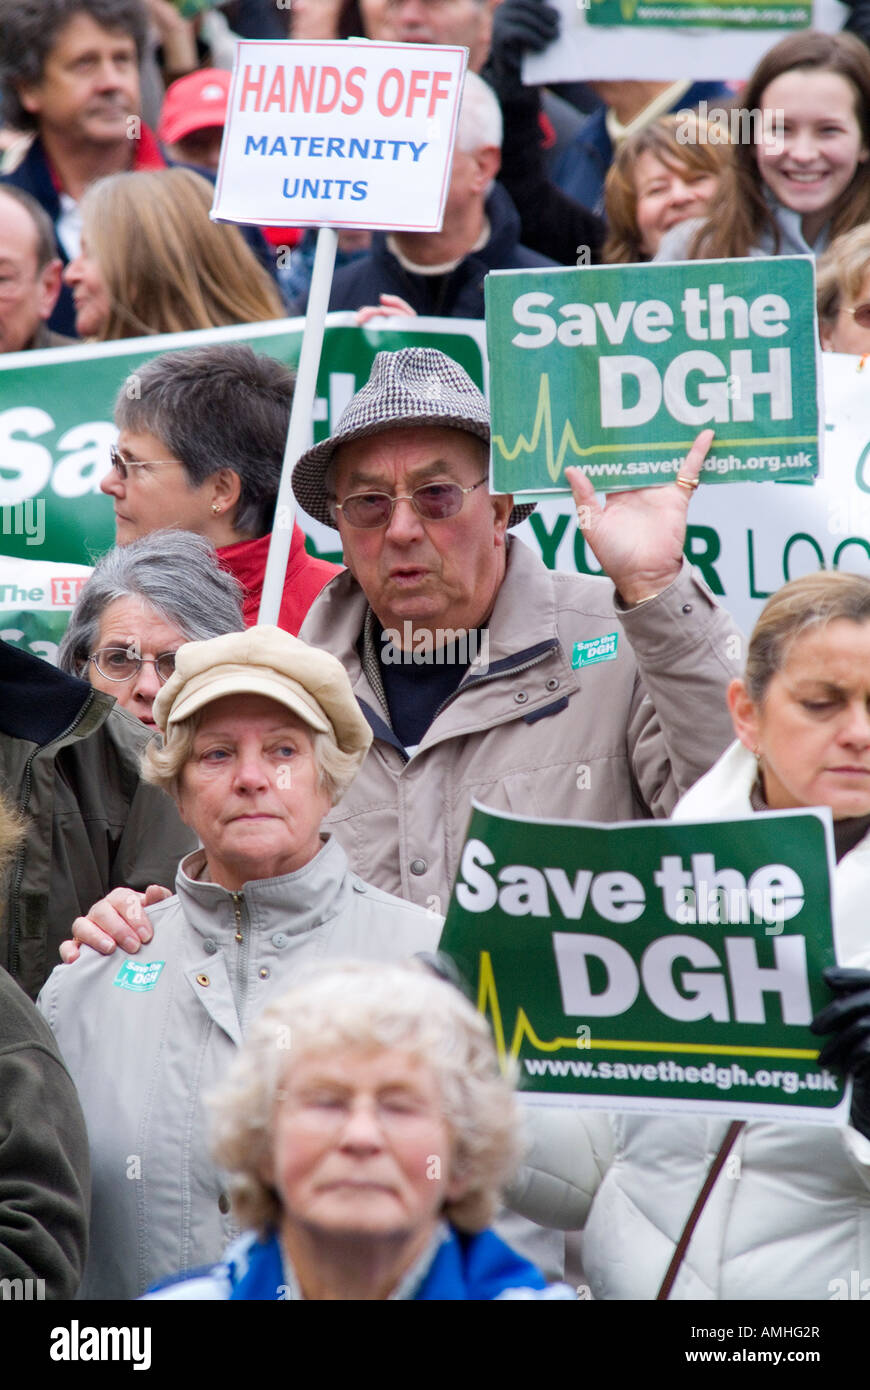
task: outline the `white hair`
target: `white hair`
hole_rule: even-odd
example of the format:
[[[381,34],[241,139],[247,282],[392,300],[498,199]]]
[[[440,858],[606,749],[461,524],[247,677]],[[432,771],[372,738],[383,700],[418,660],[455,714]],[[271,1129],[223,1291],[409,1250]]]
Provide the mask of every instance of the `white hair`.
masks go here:
[[[277,999],[256,1019],[216,1094],[211,1097],[213,1156],[230,1178],[235,1214],[242,1225],[266,1229],[280,1219],[280,1197],[263,1177],[264,1164],[271,1150],[276,1103],[299,1057],[330,1054],[344,1049],[400,1051],[426,1062],[437,1080],[444,1114],[453,1141],[452,1174],[466,1179],[462,1194],[445,1203],[445,1216],[461,1230],[482,1230],[494,1216],[500,1194],[515,1171],[523,1149],[521,1116],[514,1093],[512,1069],[502,1075],[487,1022],[458,990],[415,961],[393,964],[357,961],[326,960],[301,968],[291,990]]]
[[[463,153],[471,153],[482,147],[493,146],[501,150],[503,135],[503,125],[502,114],[498,99],[493,91],[482,78],[473,72],[467,71],[465,78],[457,129],[456,148]]]

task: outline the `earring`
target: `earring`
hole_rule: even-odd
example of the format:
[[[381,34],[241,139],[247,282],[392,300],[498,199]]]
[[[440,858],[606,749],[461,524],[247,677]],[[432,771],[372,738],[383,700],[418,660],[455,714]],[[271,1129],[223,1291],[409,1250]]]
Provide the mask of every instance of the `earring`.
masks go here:
[[[211,509],[215,515],[219,515],[222,509],[219,504],[213,503]]]

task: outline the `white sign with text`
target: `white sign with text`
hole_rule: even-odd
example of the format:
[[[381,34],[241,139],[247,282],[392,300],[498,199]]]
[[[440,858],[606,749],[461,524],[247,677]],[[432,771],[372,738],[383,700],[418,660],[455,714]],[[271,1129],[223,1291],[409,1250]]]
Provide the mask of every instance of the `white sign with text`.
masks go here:
[[[427,232],[441,229],[467,55],[466,48],[380,43],[354,40],[337,42],[241,41],[237,46],[212,217],[219,220],[266,225],[345,227]]]

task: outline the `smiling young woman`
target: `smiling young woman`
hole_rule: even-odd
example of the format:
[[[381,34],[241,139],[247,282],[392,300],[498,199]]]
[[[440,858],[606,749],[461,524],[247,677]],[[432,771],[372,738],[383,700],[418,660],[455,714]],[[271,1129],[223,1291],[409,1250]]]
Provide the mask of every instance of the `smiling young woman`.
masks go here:
[[[714,215],[701,224],[687,222],[664,241],[659,259],[714,258],[821,252],[832,238],[870,220],[870,56],[864,43],[850,35],[806,32],[782,40],[765,55],[739,95],[743,116],[748,118],[754,139],[734,144],[733,161],[723,177]]]

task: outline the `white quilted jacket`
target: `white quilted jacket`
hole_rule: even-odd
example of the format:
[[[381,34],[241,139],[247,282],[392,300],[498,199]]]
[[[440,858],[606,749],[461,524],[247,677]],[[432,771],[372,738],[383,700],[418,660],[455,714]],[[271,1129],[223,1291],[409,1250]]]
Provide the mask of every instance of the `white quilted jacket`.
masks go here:
[[[850,1128],[753,1121],[745,1125],[706,1204],[671,1294],[671,1299],[828,1300],[870,1289],[870,1144]],[[527,1169],[511,1204],[536,1220],[566,1228],[584,1226],[583,1263],[595,1299],[654,1299],[690,1212],[726,1130],[729,1118],[650,1116],[540,1110],[534,1115],[532,1164],[549,1175]],[[841,964],[870,965],[870,835],[838,865],[835,888],[836,950]],[[673,817],[682,820],[748,814],[756,761],[736,743],[680,801]]]

